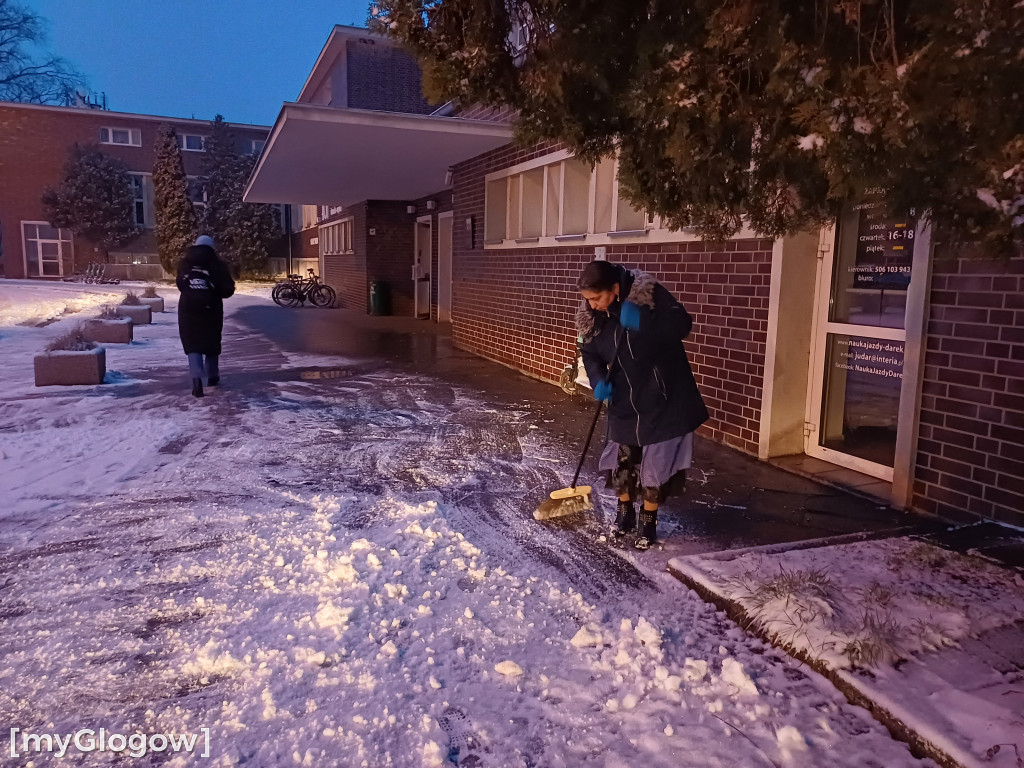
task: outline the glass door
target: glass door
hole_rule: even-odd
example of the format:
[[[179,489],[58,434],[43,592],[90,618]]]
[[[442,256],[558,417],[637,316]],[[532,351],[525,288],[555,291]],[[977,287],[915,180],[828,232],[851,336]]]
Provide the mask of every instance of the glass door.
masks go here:
[[[817,299],[811,386],[805,432],[805,453],[892,482],[896,451],[907,331],[907,301],[917,229],[916,211],[912,209],[901,216],[887,216],[884,197],[878,191],[847,207],[827,237],[833,246],[822,249]]]
[[[417,218],[415,233],[415,246],[413,270],[414,288],[414,315],[419,318],[424,317],[429,318],[430,314],[431,249],[431,243],[432,229],[430,216]]]
[[[27,277],[58,277],[63,275],[63,263],[65,255],[69,255],[71,247],[71,231],[56,228],[45,222],[22,222],[25,257],[25,273]]]

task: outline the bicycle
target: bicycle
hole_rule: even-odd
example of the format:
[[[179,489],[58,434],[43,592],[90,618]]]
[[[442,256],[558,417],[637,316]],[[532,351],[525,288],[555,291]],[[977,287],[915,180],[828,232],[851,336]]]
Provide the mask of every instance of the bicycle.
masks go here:
[[[336,294],[333,288],[320,282],[313,269],[309,267],[307,271],[309,276],[305,278],[299,275],[288,275],[288,280],[280,282],[274,287],[271,296],[274,302],[283,307],[291,307],[302,304],[308,299],[314,306],[322,308],[330,307],[336,299]]]

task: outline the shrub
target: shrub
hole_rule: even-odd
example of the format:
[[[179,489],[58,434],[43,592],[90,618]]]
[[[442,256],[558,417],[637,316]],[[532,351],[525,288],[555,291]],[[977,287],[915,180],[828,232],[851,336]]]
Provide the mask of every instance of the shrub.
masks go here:
[[[144,290],[143,297],[149,298],[153,298],[158,297],[156,286],[148,285]]]
[[[116,319],[121,319],[121,316],[118,314],[115,306],[111,304],[105,304],[100,307],[98,318],[107,320]]]
[[[64,334],[51,341],[46,347],[46,351],[50,352],[55,351],[87,351],[95,348],[96,344],[85,338],[83,325],[79,324]]]
[[[125,296],[121,303],[123,305],[140,305],[141,303],[138,296],[132,291],[128,291]]]

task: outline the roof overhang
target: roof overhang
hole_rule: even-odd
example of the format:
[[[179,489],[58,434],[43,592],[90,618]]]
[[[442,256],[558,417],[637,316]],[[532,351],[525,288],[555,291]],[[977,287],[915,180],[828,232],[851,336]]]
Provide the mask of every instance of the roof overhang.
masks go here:
[[[453,165],[511,142],[511,126],[505,123],[290,103],[284,104],[243,196],[246,202],[339,205],[349,205],[364,200],[414,200],[445,188],[446,171]]]

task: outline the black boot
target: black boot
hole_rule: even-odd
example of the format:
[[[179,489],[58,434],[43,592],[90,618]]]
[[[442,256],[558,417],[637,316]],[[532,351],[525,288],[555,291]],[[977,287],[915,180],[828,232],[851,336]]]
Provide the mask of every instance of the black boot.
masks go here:
[[[215,376],[209,377],[208,382],[208,386],[217,386],[221,380],[219,376]]]
[[[633,531],[636,526],[636,512],[632,501],[625,501],[619,500],[617,504],[617,510],[615,522],[611,532],[614,537],[620,537]]]
[[[204,396],[202,380],[201,378],[192,378],[192,396],[199,398]]]
[[[640,523],[637,537],[634,544],[635,548],[639,550],[646,550],[657,541],[657,535],[656,531],[657,521],[657,510],[652,511],[645,509],[641,509],[639,516]]]

